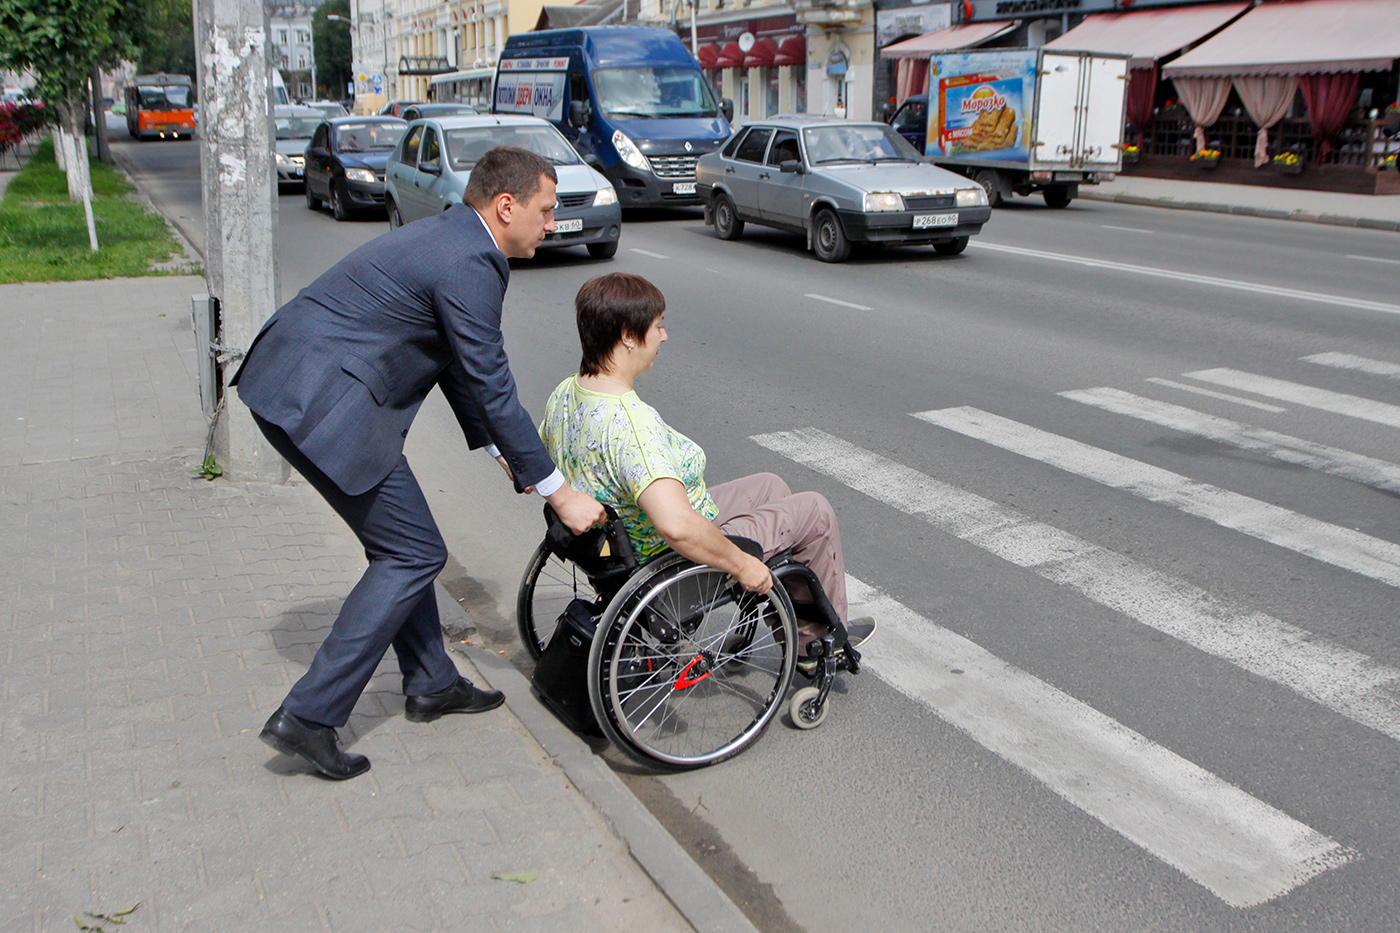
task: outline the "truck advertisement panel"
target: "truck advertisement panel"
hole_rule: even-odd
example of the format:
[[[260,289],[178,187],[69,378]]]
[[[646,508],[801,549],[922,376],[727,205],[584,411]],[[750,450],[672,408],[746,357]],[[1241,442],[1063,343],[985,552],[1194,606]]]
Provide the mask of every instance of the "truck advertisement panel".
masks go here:
[[[566,95],[568,57],[562,58],[502,60],[495,91],[495,112],[526,114],[557,122],[563,120]]]
[[[928,124],[926,138],[926,156],[994,161],[1024,161],[1029,159],[1035,87],[1037,54],[1035,50],[1011,50],[1000,52],[945,53],[930,59]]]

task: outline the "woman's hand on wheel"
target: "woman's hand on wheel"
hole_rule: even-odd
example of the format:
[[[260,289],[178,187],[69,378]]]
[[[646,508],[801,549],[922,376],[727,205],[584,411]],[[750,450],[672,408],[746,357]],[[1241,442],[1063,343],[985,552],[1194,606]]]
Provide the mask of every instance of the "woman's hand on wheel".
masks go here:
[[[744,559],[739,569],[734,575],[736,579],[745,590],[761,595],[765,594],[770,590],[774,583],[771,572],[764,562],[747,554],[743,554]]]

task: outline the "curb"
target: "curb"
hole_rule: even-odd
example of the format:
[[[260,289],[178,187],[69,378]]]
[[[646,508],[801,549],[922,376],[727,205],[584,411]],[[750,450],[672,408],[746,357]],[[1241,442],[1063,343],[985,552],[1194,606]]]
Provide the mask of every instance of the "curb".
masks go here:
[[[757,928],[703,870],[585,742],[555,718],[533,695],[527,679],[503,658],[479,648],[453,643],[448,648],[466,657],[493,687],[506,694],[506,705],[585,798],[599,812],[654,883],[698,933],[758,933]],[[475,625],[466,611],[437,583],[439,609],[445,631],[475,631]]]
[[[1178,201],[1168,198],[1155,198],[1125,194],[1106,194],[1095,192],[1086,192],[1081,188],[1080,198],[1086,200],[1106,201],[1141,206],[1260,217],[1274,219],[1400,232],[1400,221],[1392,221],[1373,218],[1362,218],[1302,211],[1293,211],[1206,202]]]

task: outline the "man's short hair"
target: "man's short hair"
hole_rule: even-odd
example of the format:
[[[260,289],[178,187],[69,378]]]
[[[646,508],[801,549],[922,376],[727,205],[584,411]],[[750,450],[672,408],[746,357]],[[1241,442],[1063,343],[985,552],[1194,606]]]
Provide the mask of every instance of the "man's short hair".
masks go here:
[[[540,155],[527,149],[511,146],[498,146],[486,152],[473,166],[463,198],[476,209],[483,210],[502,193],[509,193],[516,201],[528,202],[541,188],[540,177],[546,177],[557,184],[557,175],[552,165]]]
[[[657,287],[640,275],[624,273],[610,273],[587,280],[576,295],[576,319],[582,351],[579,375],[599,375],[616,348],[622,344],[624,337],[642,341],[655,320],[665,311],[665,299]]]

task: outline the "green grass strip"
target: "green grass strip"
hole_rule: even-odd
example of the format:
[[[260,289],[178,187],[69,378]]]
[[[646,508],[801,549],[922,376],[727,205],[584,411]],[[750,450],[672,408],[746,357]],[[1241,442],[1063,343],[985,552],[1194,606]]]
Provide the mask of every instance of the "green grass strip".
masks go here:
[[[54,163],[51,140],[43,141],[23,169],[9,182],[0,206],[0,285],[22,282],[69,281],[154,275],[187,274],[196,270],[193,265],[178,264],[180,268],[152,268],[182,255],[163,217],[130,196],[134,190],[129,181],[110,166],[96,161],[90,162],[94,193],[93,206],[99,249],[96,254],[90,251],[83,205],[68,200],[66,175]]]

